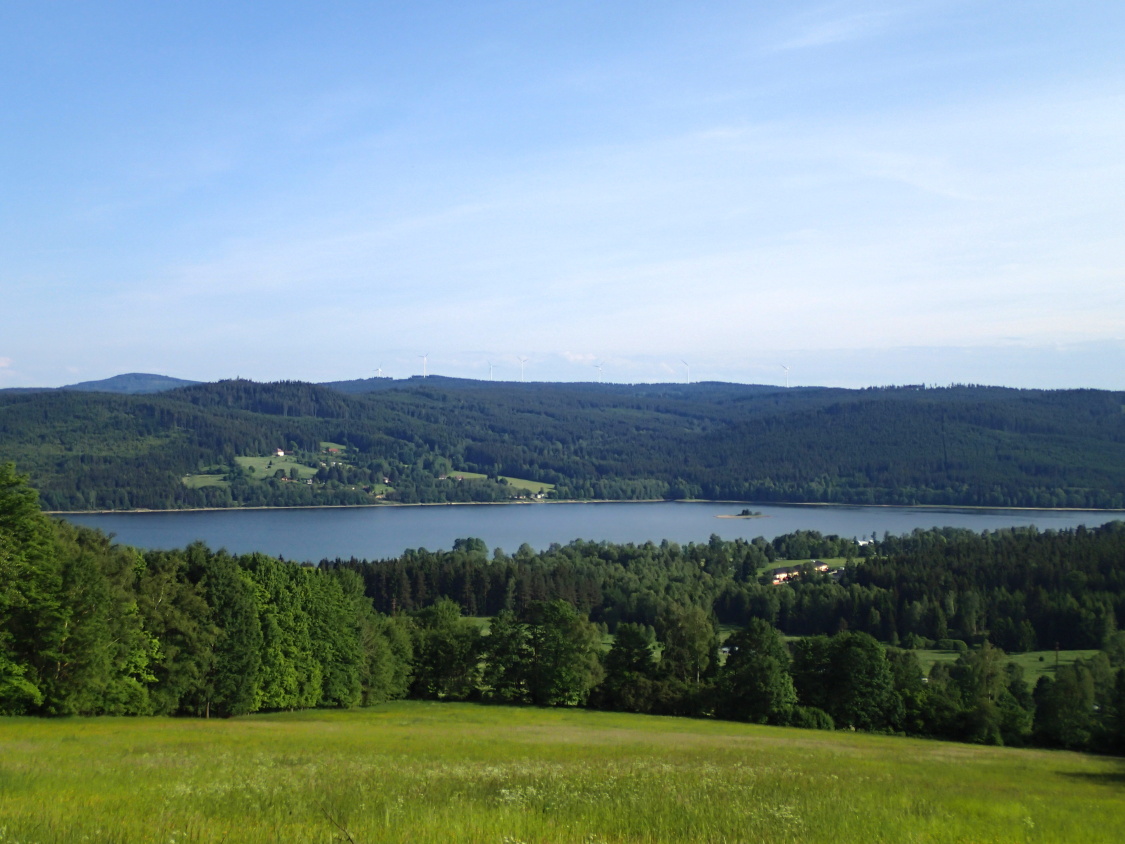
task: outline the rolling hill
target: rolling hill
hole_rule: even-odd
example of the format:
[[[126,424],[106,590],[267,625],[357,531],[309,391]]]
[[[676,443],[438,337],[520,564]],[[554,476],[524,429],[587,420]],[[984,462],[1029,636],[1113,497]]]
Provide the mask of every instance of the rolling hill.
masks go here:
[[[515,383],[417,377],[405,380],[373,379],[319,385],[297,382],[259,383],[241,380],[189,385],[146,395],[68,390],[0,392],[0,457],[28,473],[50,509],[98,509],[474,500],[504,500],[515,493],[499,479],[505,476],[552,484],[554,498],[690,498],[858,503],[1099,507],[1125,507],[1125,393],[1090,390],[1042,391],[973,386],[847,389],[777,387],[720,383],[670,384]],[[280,448],[317,477],[267,477],[241,469],[235,458],[269,456]],[[456,482],[457,470],[486,476]]]

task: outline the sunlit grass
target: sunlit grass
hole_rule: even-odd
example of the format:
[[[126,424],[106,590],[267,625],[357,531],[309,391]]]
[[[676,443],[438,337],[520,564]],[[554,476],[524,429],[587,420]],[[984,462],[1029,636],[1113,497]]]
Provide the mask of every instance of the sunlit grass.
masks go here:
[[[316,476],[317,469],[305,465],[289,454],[280,457],[276,456],[240,456],[235,458],[238,465],[247,470],[253,469],[256,477],[262,479],[272,477],[276,471],[280,469],[287,475],[295,468],[300,479],[304,480]]]
[[[498,476],[507,482],[510,487],[523,490],[532,494],[545,494],[555,488],[554,484],[506,476]],[[480,480],[488,478],[487,474],[458,470],[449,472],[448,478],[462,478],[466,480]]]
[[[230,484],[225,475],[219,474],[190,474],[183,477],[182,482],[185,486],[192,489],[196,489],[213,486],[216,487],[229,487]]]
[[[544,710],[410,702],[364,711],[277,714],[222,721],[151,719],[0,720],[0,842],[172,842],[489,841],[566,842],[665,841],[1004,842],[1125,840],[1125,767],[1120,760],[1065,753],[982,748],[946,743],[569,710]]]
[[[1060,667],[1072,664],[1081,659],[1089,659],[1100,651],[1094,650],[1062,650],[1058,652],[1045,650],[1007,655],[1006,661],[1014,662],[1022,667],[1025,680],[1033,687],[1041,675],[1053,676],[1056,670],[1056,663]],[[915,651],[924,673],[928,674],[933,665],[939,662],[954,663],[961,654],[956,650],[919,649]]]

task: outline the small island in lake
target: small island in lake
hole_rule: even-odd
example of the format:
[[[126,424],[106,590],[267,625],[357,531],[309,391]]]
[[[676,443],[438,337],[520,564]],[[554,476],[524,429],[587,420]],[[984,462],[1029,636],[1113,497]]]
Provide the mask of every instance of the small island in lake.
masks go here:
[[[753,511],[749,509],[744,509],[738,514],[718,514],[716,518],[741,519],[764,518],[768,517],[759,511]]]

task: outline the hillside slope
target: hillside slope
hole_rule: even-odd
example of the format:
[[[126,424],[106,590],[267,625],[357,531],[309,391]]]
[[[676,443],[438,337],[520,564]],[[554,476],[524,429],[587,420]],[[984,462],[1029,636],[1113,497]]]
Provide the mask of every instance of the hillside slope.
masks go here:
[[[0,741],[5,747],[6,800],[0,805],[0,825],[12,840],[54,842],[101,838],[111,828],[116,842],[179,840],[184,829],[197,842],[352,841],[422,842],[471,841],[636,842],[642,841],[869,842],[1118,842],[1125,834],[1120,798],[1121,760],[1067,753],[978,747],[886,737],[569,710],[400,702],[360,711],[318,711],[229,719],[72,719],[0,721]]]
[[[1103,390],[1035,391],[982,387],[868,389],[782,388],[715,383],[642,385],[497,383],[431,377],[397,381],[378,379],[327,386],[293,382],[263,384],[240,380],[190,386],[147,396],[64,391],[0,393],[0,460],[13,460],[41,491],[45,505],[54,509],[356,503],[391,501],[503,500],[516,493],[500,477],[547,483],[557,498],[682,498],[958,505],[1125,507],[1125,394]],[[292,453],[285,464],[249,468],[235,459],[269,457],[279,448]],[[454,480],[458,471],[486,476]]]
[[[93,392],[119,393],[135,395],[142,394],[151,394],[196,384],[201,382],[155,374],[141,373],[127,373],[100,380],[83,382],[65,386],[59,389]]]

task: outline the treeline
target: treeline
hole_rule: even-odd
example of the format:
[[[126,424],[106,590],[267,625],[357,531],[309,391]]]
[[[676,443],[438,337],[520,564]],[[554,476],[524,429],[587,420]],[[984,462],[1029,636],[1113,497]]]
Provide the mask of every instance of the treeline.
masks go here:
[[[463,619],[456,603],[440,599],[413,613],[388,616],[375,611],[358,574],[340,567],[298,566],[260,554],[233,556],[196,543],[181,551],[141,551],[114,544],[101,532],[45,518],[32,491],[9,463],[0,467],[0,715],[149,715],[232,716],[267,710],[365,706],[404,696],[441,699],[482,699],[543,705],[581,705],[601,678],[601,631],[564,601],[530,604],[520,618],[501,613],[483,645],[480,625]]]
[[[524,545],[512,555],[489,551],[480,540],[459,540],[450,552],[410,550],[394,560],[322,562],[361,574],[376,605],[387,612],[413,612],[439,597],[474,615],[498,615],[506,627],[549,601],[573,607],[616,636],[603,661],[601,682],[589,681],[588,706],[638,712],[715,717],[808,727],[846,727],[975,742],[1125,752],[1125,634],[1117,629],[1125,614],[1125,523],[1115,522],[1096,529],[1039,532],[1032,528],[976,533],[958,529],[922,531],[865,544],[808,530],[767,540],[629,545],[577,542],[538,553]],[[1059,647],[1103,650],[1031,685],[1004,652]],[[835,578],[806,565],[802,575],[774,586],[767,567],[776,559],[846,558]],[[922,672],[915,649],[934,646],[961,651],[957,661]],[[460,693],[507,700],[484,683]],[[720,648],[719,623],[742,628]],[[478,641],[478,651],[465,644],[464,653],[489,654]],[[782,633],[801,637],[786,647]]]
[[[800,638],[788,647],[778,630],[757,618],[725,641],[723,662],[714,658],[717,639],[704,623],[685,624],[674,616],[661,624],[655,641],[644,627],[623,623],[605,660],[606,678],[591,695],[591,705],[624,711],[692,715],[820,729],[845,728],[988,744],[1050,746],[1098,752],[1125,753],[1125,634],[1114,634],[1108,651],[1059,669],[1054,679],[1044,676],[1031,688],[1018,665],[988,643],[966,651],[952,664],[938,663],[925,675],[914,651],[886,647],[866,633],[846,632]]]
[[[432,378],[401,381],[382,379],[325,386],[289,382],[262,384],[239,380],[192,386],[154,395],[132,396],[71,391],[0,391],[0,460],[14,460],[32,475],[47,509],[69,509],[371,503],[344,487],[251,483],[189,489],[182,477],[291,444],[300,451],[316,451],[321,441],[339,442],[358,455],[360,464],[382,462],[398,475],[392,500],[418,501],[502,500],[506,492],[495,483],[441,484],[425,464],[445,461],[456,470],[554,483],[556,497],[586,499],[690,498],[771,501],[1060,507],[1125,507],[1125,395],[1104,390],[1038,391],[962,386],[939,389],[891,388],[874,390],[784,389],[729,384],[649,385],[489,383]]]
[[[180,552],[145,552],[112,543],[103,533],[47,519],[40,511],[35,495],[9,465],[0,465],[0,714],[90,715],[105,714],[236,715],[260,710],[365,705],[403,696],[410,687],[412,651],[411,635],[402,622],[375,613],[355,574],[293,565],[259,554],[236,557],[195,544]]]
[[[1013,652],[1050,648],[1097,649],[1125,622],[1125,522],[1115,521],[1098,528],[1040,532],[1034,528],[1005,529],[979,534],[960,529],[931,529],[860,546],[853,540],[804,530],[773,539],[723,541],[714,535],[708,543],[613,544],[578,541],[537,552],[525,545],[512,554],[488,552],[478,540],[460,540],[450,552],[409,549],[398,558],[371,563],[355,560],[324,561],[323,565],[360,573],[377,608],[385,613],[410,612],[442,596],[453,598],[469,615],[494,615],[505,609],[519,613],[534,601],[564,600],[612,630],[622,621],[654,626],[662,611],[670,605],[697,606],[724,624],[742,626],[758,618],[790,635],[830,634],[847,630],[865,632],[892,646],[921,647],[955,639],[968,645],[989,644]],[[776,559],[844,558],[841,570],[832,575],[808,571],[778,587],[763,569]]]
[[[1029,687],[1020,669],[986,639],[967,646],[953,665],[938,663],[924,676],[914,651],[886,646],[867,633],[850,630],[802,637],[790,645],[766,617],[754,614],[723,643],[714,607],[732,582],[750,584],[760,565],[784,552],[809,551],[825,556],[856,550],[853,542],[806,532],[767,542],[631,546],[576,544],[537,555],[524,545],[511,559],[469,538],[442,555],[413,550],[397,561],[298,566],[258,554],[236,557],[195,544],[181,551],[144,553],[114,544],[101,533],[44,518],[32,489],[8,465],[0,466],[0,714],[118,714],[235,715],[264,710],[367,705],[402,696],[552,706],[577,705],[636,712],[709,717],[825,729],[848,728],[989,743],[1042,745],[1125,753],[1125,634],[1105,627],[1103,651]],[[1010,558],[1011,567],[1036,569],[1058,556],[1046,575],[1073,584],[1067,573],[1101,570],[1105,587],[1115,583],[1125,560],[1118,547],[1115,567],[1103,553],[1125,534],[1119,524],[1103,529],[1037,537],[1050,549],[1033,560]],[[933,533],[886,539],[848,567],[848,577],[894,565],[945,578],[922,553],[937,546],[1035,548],[1035,534],[1019,533],[1015,545],[984,536]],[[827,585],[811,570],[790,585],[767,588],[776,596]],[[478,621],[463,617],[462,602],[471,599],[470,611],[493,616],[486,632]],[[393,614],[379,613],[374,604],[389,601]]]
[[[461,616],[457,604],[444,598],[416,614],[422,642],[416,652],[413,696],[450,700],[486,700],[508,704],[570,705],[642,713],[703,717],[820,729],[851,729],[1011,746],[1033,745],[1125,754],[1125,633],[1113,634],[1102,653],[1059,668],[1054,678],[1043,676],[1032,688],[1020,667],[988,643],[964,651],[954,663],[938,663],[925,675],[914,651],[887,647],[866,633],[850,632],[804,637],[788,646],[777,628],[756,618],[721,644],[713,618],[698,608],[669,604],[653,626],[622,622],[608,651],[599,655],[598,630],[566,601],[532,602],[522,612],[500,611],[487,635]]]
[[[461,502],[494,503],[510,501],[517,492],[505,481],[494,478],[472,478],[461,480],[443,476],[433,467],[443,461],[425,457],[412,464],[390,464],[386,461],[372,461],[356,466],[339,463],[328,468],[322,465],[318,470],[312,484],[296,483],[278,476],[255,478],[235,464],[226,472],[223,486],[196,490],[209,507],[269,507],[370,505],[377,501],[374,490],[385,477],[395,486],[382,497],[387,501],[404,504]]]

